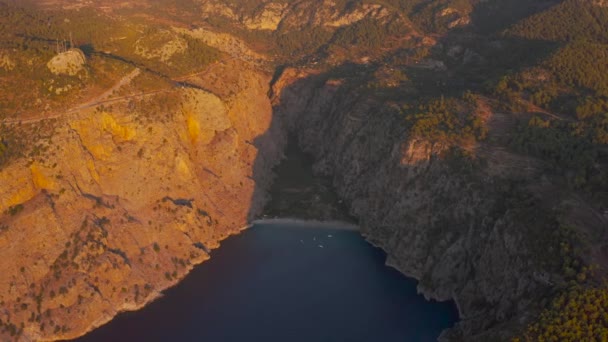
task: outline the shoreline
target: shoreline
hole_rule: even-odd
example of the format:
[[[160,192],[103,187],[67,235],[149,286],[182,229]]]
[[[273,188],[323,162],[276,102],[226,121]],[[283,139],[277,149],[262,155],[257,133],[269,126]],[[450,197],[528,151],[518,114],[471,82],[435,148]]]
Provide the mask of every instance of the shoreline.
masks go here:
[[[337,220],[321,220],[311,219],[289,218],[266,218],[262,219],[257,219],[251,222],[247,229],[256,225],[275,225],[288,224],[304,226],[304,227],[311,226],[341,230],[353,231],[362,232],[359,226],[353,223],[345,221]]]
[[[315,228],[320,230],[321,235],[325,229],[334,229],[343,230],[343,234],[339,232],[335,232],[335,234],[346,236],[355,236],[348,232],[357,232],[357,240],[363,239],[369,247],[379,248],[368,241],[354,224],[338,221],[305,220],[292,218],[274,218],[272,219],[261,219],[250,221],[249,225],[236,225],[242,227],[232,235],[237,235],[248,228],[257,227],[260,232],[266,231],[263,236],[272,236],[275,231],[277,235],[288,234],[312,234],[307,232],[307,228],[311,229],[309,232],[315,231]],[[158,292],[152,297],[138,308],[130,306],[123,306],[116,314],[106,316],[104,320],[97,322],[99,326],[114,322],[115,319],[121,320],[119,315],[126,311],[134,311],[138,309],[146,310],[147,305],[167,295],[173,294],[173,292],[168,292],[167,289],[185,282],[189,284],[186,288],[198,287],[200,278],[196,277],[188,279],[186,278],[200,264],[197,265],[188,270],[186,274],[177,281],[172,284],[168,288]],[[378,265],[385,264],[384,267],[388,266],[383,262],[383,258],[377,259]],[[284,228],[284,231],[272,230],[276,228]],[[372,253],[378,257],[378,252]],[[335,253],[342,253],[338,249]],[[349,237],[347,241],[351,241]],[[405,278],[415,279],[410,277]],[[247,251],[246,249],[240,251]]]
[[[165,291],[174,287],[180,283],[197,267],[201,265],[205,262],[211,259],[211,253],[209,253],[207,258],[196,264],[192,264],[190,268],[182,276],[161,289],[155,291],[143,302],[139,305],[126,305],[120,309],[116,309],[113,313],[101,317],[96,321],[85,331],[81,334],[77,336],[65,339],[64,338],[45,340],[40,341],[75,341],[83,337],[97,329],[113,321],[118,316],[124,313],[135,312],[143,309],[150,304],[163,297]],[[322,220],[313,220],[293,218],[273,218],[271,219],[255,219],[248,224],[237,229],[234,233],[227,236],[218,242],[219,246],[212,248],[210,252],[221,247],[221,243],[225,240],[233,236],[237,236],[242,232],[257,225],[271,225],[294,224],[304,226],[313,226],[325,228],[331,228],[339,230],[352,231],[361,232],[357,225],[343,221],[335,220],[326,221]]]

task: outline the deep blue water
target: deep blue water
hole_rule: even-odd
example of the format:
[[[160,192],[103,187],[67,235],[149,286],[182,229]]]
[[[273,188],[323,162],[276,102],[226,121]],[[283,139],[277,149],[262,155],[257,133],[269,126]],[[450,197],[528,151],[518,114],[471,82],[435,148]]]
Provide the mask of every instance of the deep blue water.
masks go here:
[[[416,293],[416,282],[385,266],[385,253],[367,243],[357,232],[306,225],[299,223],[257,225],[239,235],[225,240],[220,248],[212,252],[212,259],[195,268],[178,286],[166,291],[165,296],[137,312],[121,314],[115,320],[84,337],[83,341],[305,341],[435,341],[442,330],[453,325],[458,317],[453,304],[429,302]]]

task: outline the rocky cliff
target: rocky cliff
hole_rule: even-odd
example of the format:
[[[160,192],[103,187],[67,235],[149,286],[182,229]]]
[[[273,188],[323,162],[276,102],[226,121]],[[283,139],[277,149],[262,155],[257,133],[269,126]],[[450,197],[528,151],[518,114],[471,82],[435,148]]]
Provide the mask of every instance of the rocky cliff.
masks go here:
[[[203,0],[201,6],[202,11],[206,17],[221,17],[234,22],[250,30],[280,31],[296,31],[304,28],[317,27],[334,28],[345,27],[365,19],[381,20],[386,22],[397,19],[403,24],[409,21],[396,12],[392,7],[377,3],[350,2],[352,3],[325,0],[319,1],[294,1],[290,2],[278,1],[262,1],[245,4],[231,1]]]
[[[541,180],[537,161],[518,156],[491,142],[479,143],[474,146],[451,146],[411,134],[399,107],[373,98],[349,85],[349,78],[336,78],[314,71],[287,69],[275,84],[273,101],[276,115],[283,117],[297,136],[302,147],[316,157],[315,169],[318,173],[331,176],[340,196],[349,204],[351,213],[359,219],[362,231],[370,242],[384,249],[388,254],[387,264],[420,281],[418,290],[428,298],[456,301],[462,320],[455,328],[445,332],[440,339],[478,341],[508,340],[537,312],[543,299],[558,285],[566,282],[560,270],[558,222],[581,223],[581,217],[592,217],[584,223],[598,237],[607,222],[579,199],[561,190],[547,178]],[[502,131],[495,118],[486,118],[490,140],[495,142]],[[552,197],[541,199],[541,194],[548,194]]]
[[[207,259],[209,251],[219,246],[219,241],[247,225],[250,217],[259,211],[264,202],[264,190],[270,183],[270,169],[282,151],[280,132],[276,131],[276,144],[262,144],[255,139],[262,134],[271,135],[271,107],[266,95],[269,78],[234,60],[210,70],[205,89],[177,87],[162,93],[87,110],[82,110],[59,119],[30,122],[17,129],[51,132],[36,143],[36,152],[10,163],[0,170],[0,263],[0,318],[2,339],[41,340],[74,338],[106,322],[119,312],[137,309],[158,296],[161,290],[177,282],[195,265]]]

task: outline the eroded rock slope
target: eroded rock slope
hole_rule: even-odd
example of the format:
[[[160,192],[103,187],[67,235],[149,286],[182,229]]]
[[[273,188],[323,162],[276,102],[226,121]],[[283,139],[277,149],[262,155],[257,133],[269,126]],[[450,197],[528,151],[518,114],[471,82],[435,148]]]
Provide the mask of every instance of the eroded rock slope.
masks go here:
[[[227,66],[215,68],[206,85],[206,90],[195,88],[175,88],[163,93],[111,106],[85,110],[54,120],[29,124],[54,127],[52,137],[40,143],[40,152],[36,157],[19,159],[0,170],[0,209],[0,270],[0,317],[5,339],[20,336],[21,340],[40,340],[72,338],[106,322],[120,311],[137,309],[156,297],[161,290],[177,282],[195,265],[207,259],[210,250],[219,246],[219,241],[247,225],[249,218],[260,210],[264,202],[264,189],[270,182],[269,172],[281,151],[281,136],[278,132],[273,145],[255,139],[269,133],[272,117],[271,106],[266,95],[269,77],[248,68],[244,63],[233,61]]]

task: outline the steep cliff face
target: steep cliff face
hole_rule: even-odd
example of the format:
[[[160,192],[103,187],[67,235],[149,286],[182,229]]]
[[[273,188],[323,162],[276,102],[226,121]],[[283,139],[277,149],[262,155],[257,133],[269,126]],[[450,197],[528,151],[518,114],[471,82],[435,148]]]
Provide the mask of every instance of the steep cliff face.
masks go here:
[[[54,131],[51,139],[39,141],[38,155],[19,159],[0,170],[0,179],[4,186],[0,190],[0,292],[0,317],[2,338],[21,336],[22,340],[40,340],[73,338],[109,320],[120,311],[137,309],[158,296],[160,291],[176,282],[195,265],[207,259],[210,250],[219,246],[219,241],[247,225],[249,218],[261,209],[265,189],[270,183],[270,170],[282,150],[280,132],[270,130],[272,112],[267,96],[268,77],[249,69],[246,64],[233,61],[212,71],[219,79],[206,81],[208,91],[192,88],[175,88],[163,93],[97,109],[84,110],[56,120],[28,123],[42,130],[52,125]],[[255,137],[277,133],[276,144],[258,144]]]
[[[412,136],[398,107],[374,99],[348,87],[345,79],[332,79],[322,74],[288,69],[275,84],[273,101],[277,115],[284,117],[298,137],[303,148],[316,157],[316,172],[332,176],[340,196],[349,204],[351,213],[359,219],[363,233],[369,241],[384,249],[388,254],[388,264],[419,280],[418,290],[429,298],[456,301],[462,320],[455,328],[444,333],[442,339],[479,341],[506,340],[527,321],[527,316],[535,313],[541,301],[554,286],[565,282],[558,270],[560,265],[553,236],[558,227],[555,210],[559,208],[564,217],[585,210],[585,205],[558,190],[549,180],[538,180],[539,172],[533,160],[526,163],[527,167],[505,165],[523,159],[492,143],[481,143],[467,148],[473,156],[467,156],[447,145]],[[498,138],[501,130],[490,117],[487,121],[490,137]],[[552,193],[551,201],[540,200],[535,194]],[[604,223],[600,219],[587,225],[601,230]],[[569,201],[577,202],[569,208],[563,204]]]

